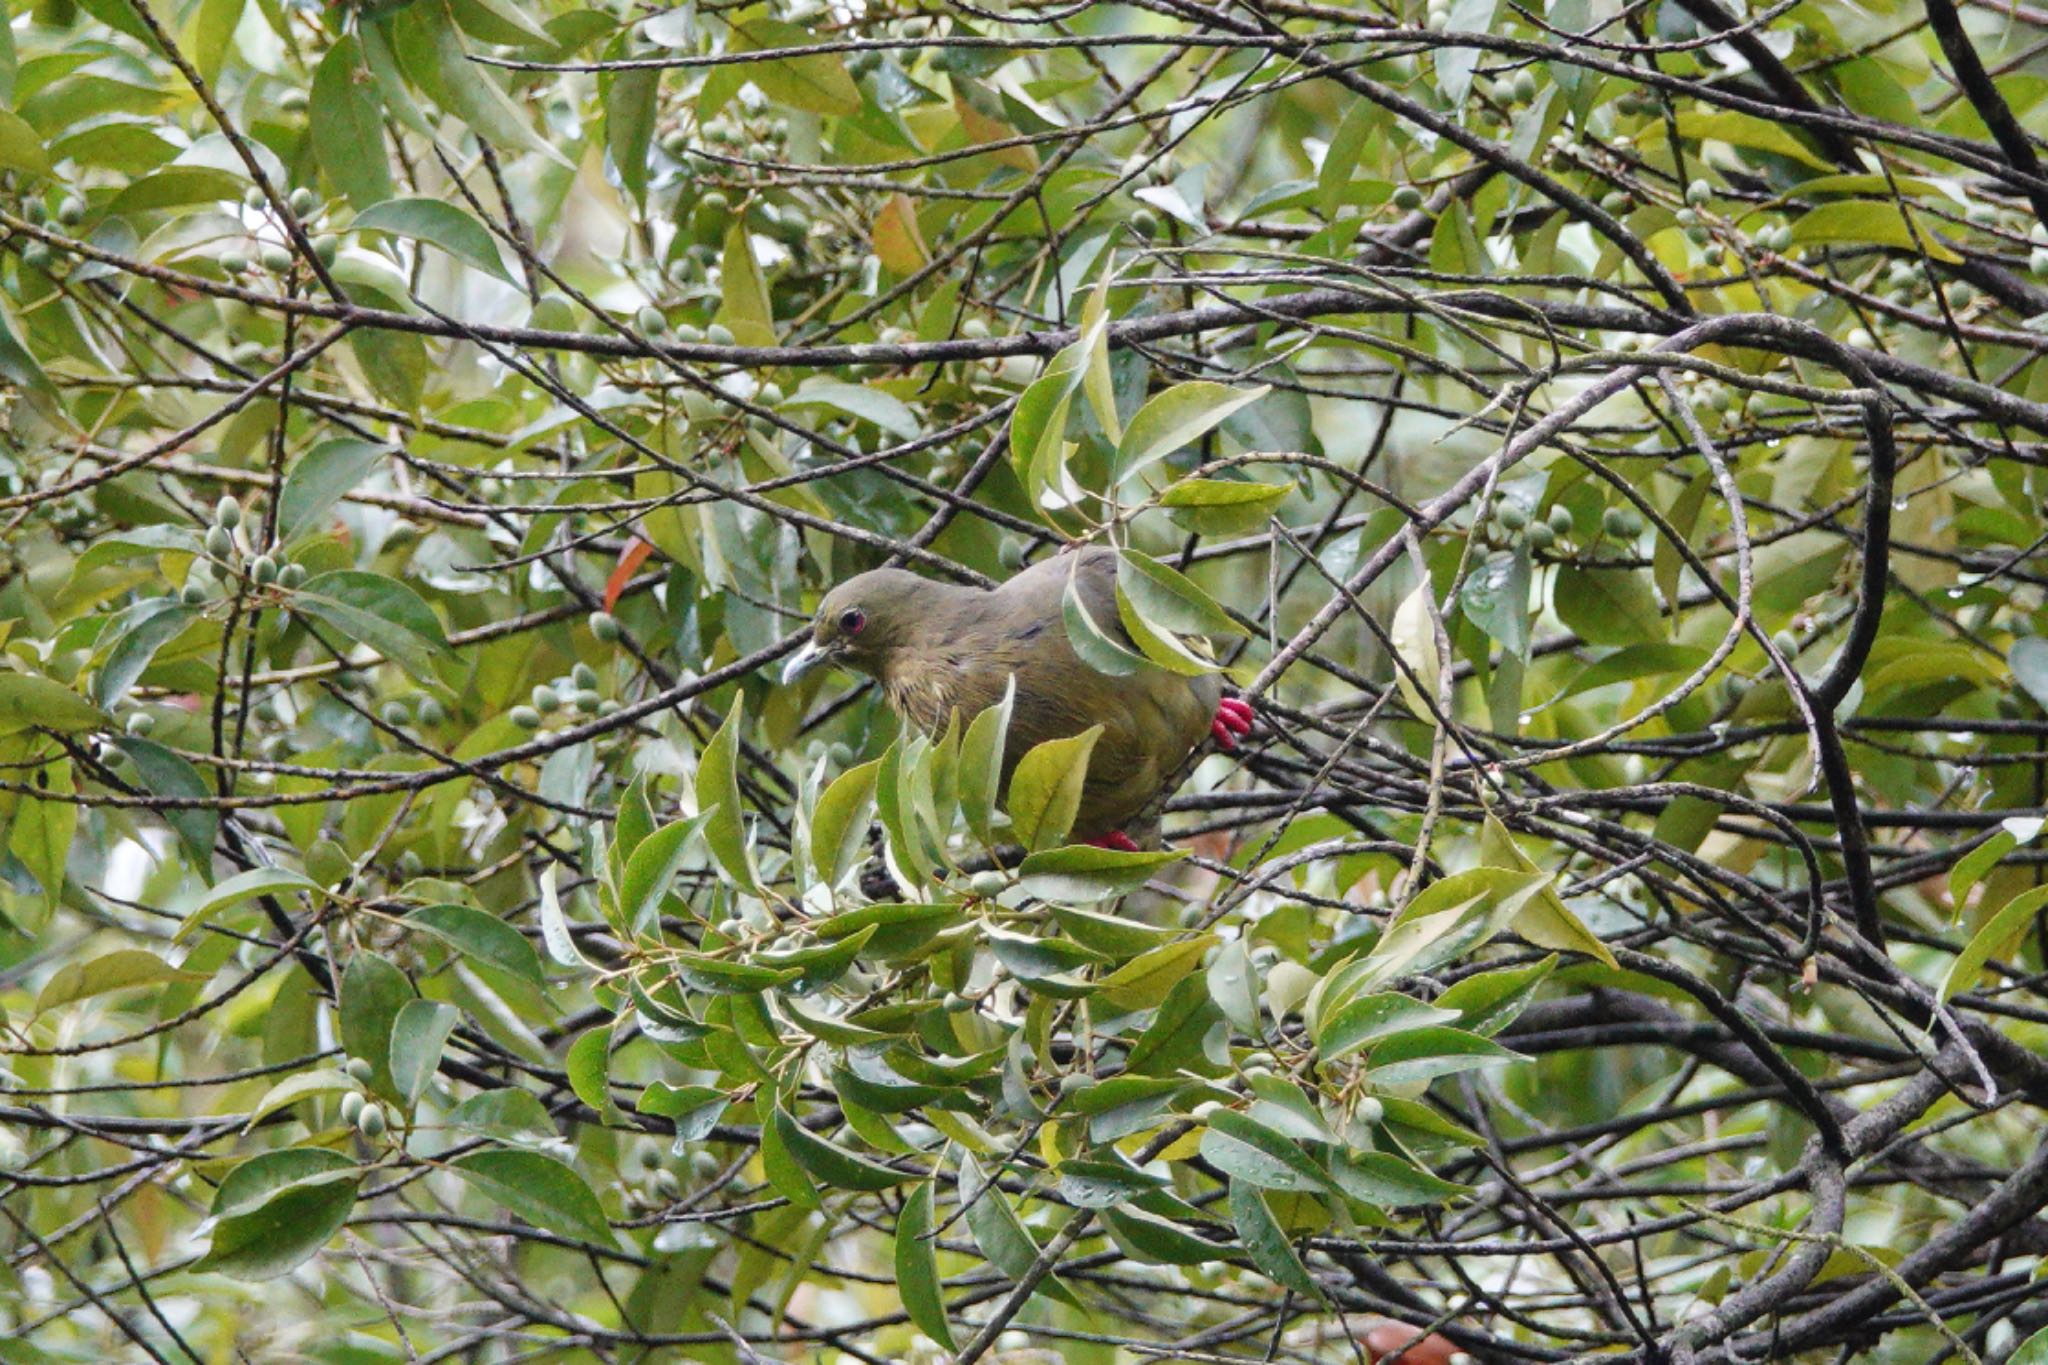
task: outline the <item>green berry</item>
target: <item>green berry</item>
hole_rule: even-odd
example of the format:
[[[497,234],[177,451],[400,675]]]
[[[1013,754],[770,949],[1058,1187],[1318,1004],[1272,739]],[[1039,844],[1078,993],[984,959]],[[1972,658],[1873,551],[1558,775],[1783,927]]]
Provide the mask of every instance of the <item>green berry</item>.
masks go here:
[[[706,341],[713,346],[730,347],[736,343],[735,335],[729,327],[721,323],[713,323],[706,330]]]
[[[1358,1123],[1369,1126],[1376,1126],[1382,1122],[1384,1117],[1384,1107],[1382,1101],[1368,1096],[1357,1101],[1354,1107],[1353,1116]]]
[[[397,869],[401,877],[409,880],[418,877],[424,870],[424,863],[420,854],[415,849],[406,849],[400,855],[397,862]]]
[[[156,717],[151,713],[144,711],[136,711],[127,717],[124,728],[130,734],[140,737],[149,735],[156,727]]]
[[[653,1178],[656,1191],[665,1199],[672,1200],[679,1198],[682,1193],[682,1186],[678,1177],[671,1171],[664,1169],[655,1172]]]
[[[195,606],[201,605],[209,600],[210,593],[206,585],[198,579],[189,579],[181,590],[180,598],[186,605]]]
[[[417,720],[422,727],[434,727],[443,724],[447,718],[446,709],[439,700],[431,696],[427,696],[420,699],[417,708]]]
[[[1528,512],[1520,503],[1505,499],[1496,507],[1494,515],[1502,527],[1510,532],[1522,530],[1528,523]]]
[[[208,529],[204,541],[207,552],[216,559],[227,559],[232,554],[234,547],[232,535],[227,527],[218,524]]]
[[[373,1078],[375,1073],[373,1064],[365,1058],[351,1057],[344,1068],[348,1075],[359,1083],[368,1084]]]
[[[579,662],[572,671],[571,678],[576,687],[580,689],[596,688],[600,679],[596,671],[590,664]]]
[[[1625,215],[1633,208],[1633,199],[1626,191],[1616,190],[1603,195],[1599,206],[1606,212],[1614,216]]]
[[[294,216],[303,218],[313,210],[317,201],[313,191],[306,187],[300,187],[291,191],[287,202]]]
[[[1771,642],[1775,650],[1782,655],[1789,656],[1798,652],[1799,642],[1797,635],[1789,630],[1780,630],[1772,635]]]
[[[992,870],[985,870],[974,874],[970,880],[969,887],[972,894],[982,899],[991,899],[1001,894],[1008,887],[1008,882],[1002,873]]]
[[[1529,545],[1536,550],[1547,550],[1555,543],[1556,535],[1546,522],[1534,522],[1528,526],[1526,534]]]
[[[389,1128],[382,1106],[366,1103],[356,1118],[356,1127],[363,1136],[374,1140],[383,1137]]]
[[[515,726],[525,730],[537,730],[542,723],[541,713],[533,707],[525,705],[513,706],[508,714]]]
[[[76,226],[85,219],[87,212],[87,205],[85,200],[75,195],[66,197],[59,205],[56,215],[58,222],[65,226]]]
[[[947,992],[942,999],[942,1007],[945,1012],[957,1014],[972,1011],[975,1007],[974,1002],[956,992]]]
[[[288,112],[304,111],[308,104],[308,95],[304,90],[290,89],[281,93],[278,100],[279,108]]]
[[[1568,508],[1561,504],[1553,504],[1548,513],[1547,520],[1553,532],[1560,535],[1571,533],[1574,523],[1572,514]]]
[[[617,619],[609,612],[599,611],[591,613],[588,623],[594,637],[601,643],[614,643],[620,638],[621,630]]]
[[[689,1170],[692,1177],[700,1181],[709,1179],[719,1174],[723,1168],[722,1164],[714,1154],[704,1149],[692,1153],[689,1159]]]
[[[1695,179],[1688,185],[1685,196],[1688,203],[1698,207],[1709,203],[1713,196],[1713,187],[1706,179]]]
[[[34,198],[27,201],[24,211],[27,220],[33,224],[40,225],[46,223],[50,215],[46,203],[39,198]]]
[[[230,495],[225,495],[217,502],[214,515],[215,524],[230,530],[236,529],[242,522],[242,509],[237,499]]]
[[[332,235],[322,235],[312,238],[311,243],[315,257],[322,265],[332,266],[338,257],[339,239]]]
[[[1160,222],[1156,213],[1149,209],[1142,208],[1135,211],[1128,222],[1133,234],[1142,240],[1149,241],[1156,237],[1160,229]]]
[[[54,261],[54,252],[48,244],[40,241],[32,241],[21,249],[21,260],[26,265],[39,270],[46,270]]]
[[[262,586],[268,586],[276,581],[278,574],[278,567],[274,559],[268,555],[259,555],[250,562],[249,573],[256,583]]]
[[[281,274],[290,270],[293,263],[293,255],[282,246],[268,245],[260,249],[259,259],[264,269],[276,274]]]
[[[561,705],[560,696],[550,687],[541,684],[532,690],[530,697],[532,707],[544,715],[557,711]]]
[[[278,571],[278,585],[288,589],[294,589],[302,585],[308,577],[307,571],[302,564],[295,563],[285,563]]]
[[[762,385],[754,399],[760,405],[766,407],[774,407],[782,403],[786,396],[781,386],[771,381]]]
[[[648,336],[660,336],[668,331],[668,321],[665,315],[657,308],[651,305],[640,307],[636,315],[635,323],[640,332]]]
[[[551,291],[542,295],[532,308],[529,319],[529,325],[538,330],[562,332],[574,331],[576,326],[576,312],[567,296]]]
[[[411,710],[403,701],[393,700],[384,704],[380,709],[380,717],[386,725],[393,727],[403,727],[411,721]]]
[[[1534,71],[1528,68],[1524,68],[1516,73],[1512,81],[1512,92],[1516,101],[1526,104],[1532,102],[1538,93],[1539,85]]]
[[[352,1091],[343,1095],[339,1105],[339,1117],[344,1124],[352,1126],[356,1124],[367,1103],[366,1097],[362,1093]]]
[[[577,712],[588,715],[596,712],[604,699],[595,689],[579,689],[572,695],[571,704]]]
[[[1391,201],[1395,207],[1404,211],[1413,211],[1421,208],[1425,201],[1424,193],[1418,186],[1404,184],[1393,190]]]
[[[1618,537],[1624,537],[1630,534],[1629,527],[1629,510],[1621,507],[1609,507],[1603,512],[1602,521],[1603,528],[1607,534]]]

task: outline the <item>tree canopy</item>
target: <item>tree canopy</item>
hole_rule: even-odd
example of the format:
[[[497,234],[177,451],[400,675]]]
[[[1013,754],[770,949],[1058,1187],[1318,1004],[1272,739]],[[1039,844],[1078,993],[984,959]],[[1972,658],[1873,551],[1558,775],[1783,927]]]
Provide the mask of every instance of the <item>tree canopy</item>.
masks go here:
[[[2048,13],[2015,0],[1327,2],[718,0],[586,8],[561,0],[33,0],[0,33],[0,1361],[1369,1362],[1426,1331],[1407,1361],[2048,1360],[2048,930],[2048,567]],[[1128,853],[1070,841],[1089,735],[1009,754],[1006,704],[920,734],[847,673],[777,679],[827,587],[877,565],[985,586],[1080,541],[1118,550],[1117,621],[1068,596],[1061,625],[1096,670],[1218,673],[1260,716],[1241,747],[1204,751],[1165,807],[1166,848]]]

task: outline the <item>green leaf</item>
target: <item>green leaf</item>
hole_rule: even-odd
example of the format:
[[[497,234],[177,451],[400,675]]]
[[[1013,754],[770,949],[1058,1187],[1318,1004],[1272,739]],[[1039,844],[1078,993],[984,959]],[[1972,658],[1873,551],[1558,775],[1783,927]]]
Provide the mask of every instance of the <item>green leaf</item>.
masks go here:
[[[1114,677],[1127,676],[1144,667],[1146,661],[1143,655],[1128,648],[1111,634],[1108,627],[1095,620],[1079,590],[1078,578],[1079,556],[1062,595],[1062,622],[1068,641],[1082,662],[1096,671]]]
[[[537,134],[520,109],[503,90],[490,70],[469,60],[445,6],[424,8],[421,13],[439,87],[436,93],[448,109],[478,133],[502,145],[535,152],[565,168],[573,168],[569,158]]]
[[[230,1218],[253,1212],[286,1190],[311,1183],[327,1183],[341,1176],[360,1177],[358,1164],[343,1153],[324,1147],[301,1146],[260,1153],[236,1165],[221,1181],[211,1202],[210,1213],[215,1218]]]
[[[353,230],[382,232],[434,245],[462,262],[509,283],[514,281],[503,265],[495,242],[488,230],[468,212],[447,201],[425,198],[398,198],[379,203],[359,213],[352,223]]]
[[[1241,1180],[1231,1180],[1228,1201],[1231,1217],[1245,1251],[1259,1270],[1281,1287],[1318,1299],[1322,1297],[1320,1287],[1309,1274],[1259,1187]]]
[[[1557,569],[1552,598],[1559,618],[1586,643],[1598,645],[1629,645],[1660,639],[1667,634],[1662,608],[1647,576],[1638,570],[1607,568],[1589,569],[1566,565]]]
[[[15,808],[6,847],[29,871],[43,890],[46,902],[53,908],[62,895],[67,873],[68,862],[79,820],[80,808],[64,798],[76,791],[71,761],[66,760],[45,765],[36,773],[35,784],[44,797],[22,796]]]
[[[199,608],[184,605],[175,598],[146,599],[129,617],[127,626],[115,639],[93,681],[94,700],[104,708],[115,705],[150,666],[157,652],[203,615]]]
[[[560,965],[591,970],[595,965],[579,950],[567,921],[556,890],[557,866],[550,861],[539,876],[539,917],[542,939],[550,957]]]
[[[188,976],[153,954],[139,949],[120,949],[83,961],[65,963],[51,976],[37,996],[35,1008],[38,1014],[102,994],[183,979]]]
[[[838,53],[816,53],[744,64],[739,70],[774,103],[818,114],[849,116],[860,114],[863,100]],[[808,47],[816,44],[814,35],[792,24],[765,18],[753,18],[729,21],[735,51],[771,52],[779,48]]]
[[[1329,1171],[1335,1183],[1347,1196],[1377,1208],[1395,1208],[1438,1203],[1472,1192],[1472,1187],[1444,1180],[1397,1156],[1383,1152],[1333,1152]]]
[[[1392,1087],[1416,1083],[1497,1063],[1522,1060],[1522,1056],[1480,1035],[1446,1027],[1425,1027],[1402,1031],[1377,1043],[1372,1050],[1367,1078],[1374,1087]]]
[[[538,953],[524,934],[491,914],[463,905],[450,903],[425,906],[408,913],[404,922],[408,927],[422,929],[449,944],[474,961],[539,986],[545,986],[545,977]]]
[[[1196,970],[1202,957],[1216,940],[1214,934],[1203,934],[1146,951],[1097,982],[1094,997],[1125,1011],[1148,1009],[1158,1005],[1179,982]]]
[[[895,1229],[894,1262],[898,1291],[905,1310],[914,1325],[949,1352],[957,1350],[940,1287],[934,1247],[928,1236],[933,1227],[932,1184],[928,1181],[920,1182],[906,1198]]]
[[[2037,704],[2048,709],[2048,638],[2034,635],[2023,635],[2014,640],[2008,651],[2007,662],[2014,679]]]
[[[253,898],[269,895],[327,894],[325,888],[304,875],[285,868],[255,867],[230,877],[217,884],[185,915],[174,936],[174,941],[183,941],[223,910]]]
[[[1228,1248],[1208,1241],[1132,1204],[1126,1203],[1103,1210],[1099,1216],[1106,1230],[1119,1249],[1141,1262],[1182,1266],[1211,1264],[1227,1253]]]
[[[657,119],[660,71],[657,67],[608,71],[601,83],[605,123],[606,147],[621,183],[637,202],[645,203],[649,170],[649,157]],[[627,54],[622,41],[613,45],[610,55],[616,58]]]
[[[110,723],[105,713],[70,689],[50,679],[24,673],[0,672],[0,736],[32,727],[63,733],[76,733],[104,728]]]
[[[613,1028],[606,1025],[586,1030],[580,1034],[570,1048],[565,1059],[565,1069],[573,1093],[587,1106],[601,1115],[609,1116],[617,1110],[610,1091],[609,1074]]]
[[[1207,971],[1206,984],[1212,1000],[1234,1026],[1256,1037],[1263,1033],[1258,1001],[1258,989],[1254,983],[1248,945],[1242,937],[1232,940],[1221,948]]]
[[[1438,996],[1434,1004],[1439,1008],[1457,1013],[1457,1027],[1489,1037],[1494,1036],[1518,1016],[1556,965],[1557,959],[1553,953],[1533,964],[1478,973],[1464,978]]]
[[[1124,894],[1143,885],[1156,869],[1186,856],[1179,850],[1132,852],[1083,845],[1070,845],[1029,854],[1018,869],[1025,891],[1038,899],[1065,902],[1090,902]]]
[[[243,177],[214,167],[199,165],[177,165],[133,180],[114,196],[105,209],[108,217],[128,217],[170,208],[181,208],[199,204],[213,204],[240,199],[247,182]]]
[[[785,1149],[809,1177],[827,1188],[868,1192],[884,1190],[917,1178],[914,1173],[900,1172],[873,1162],[812,1133],[795,1120],[784,1108],[776,1106],[772,1120]]]
[[[270,1088],[249,1113],[243,1127],[245,1133],[254,1129],[260,1120],[273,1112],[317,1095],[360,1091],[362,1087],[350,1075],[336,1068],[321,1068],[292,1075]]]
[[[717,318],[732,331],[738,344],[752,346],[775,346],[778,340],[774,328],[771,298],[765,278],[757,261],[744,223],[736,220],[726,234],[721,262],[721,304]]]
[[[1260,1188],[1302,1192],[1321,1192],[1330,1189],[1329,1177],[1296,1142],[1234,1110],[1220,1110],[1210,1113],[1199,1145],[1203,1159],[1232,1179],[1233,1187],[1245,1181]]]
[[[122,736],[114,742],[135,766],[140,785],[156,796],[189,801],[212,799],[213,795],[190,762],[161,744],[133,736]],[[175,831],[197,867],[211,868],[219,824],[217,811],[200,805],[163,809],[159,816]]]
[[[1364,983],[1375,986],[1440,965],[1482,945],[1509,924],[1552,880],[1548,874],[1482,867],[1448,876],[1424,890],[1394,919],[1366,959],[1369,967]]]
[[[1442,1008],[1399,993],[1382,993],[1353,998],[1321,1019],[1315,1037],[1320,1062],[1334,1063],[1388,1036],[1409,1029],[1450,1022],[1458,1017],[1456,1010]]]
[[[412,983],[400,969],[374,952],[358,950],[343,973],[340,990],[340,1041],[349,1055],[367,1062],[373,1067],[370,1087],[388,1099],[401,1100],[402,1092],[390,1066],[394,1028],[401,1009],[417,996]]]
[[[435,1074],[447,1039],[461,1019],[461,1011],[448,1004],[420,999],[406,1001],[397,1013],[392,1026],[388,1064],[399,1099],[409,1108],[416,1104]]]
[[[738,746],[744,706],[741,695],[736,693],[725,720],[701,755],[695,778],[695,796],[703,816],[705,839],[721,867],[742,890],[756,892],[759,882],[748,851],[738,779]]]
[[[995,813],[1000,796],[1007,735],[1014,708],[1016,687],[1014,673],[1007,678],[1002,699],[978,713],[968,726],[961,744],[958,763],[957,801],[968,827],[985,846],[995,841]]]
[[[1567,907],[1555,889],[1555,878],[1548,878],[1512,919],[1513,930],[1535,946],[1582,954],[1612,968],[1619,967],[1610,949]],[[1480,844],[1481,856],[1488,864],[1527,873],[1538,873],[1538,866],[1517,845],[1508,829],[1489,811],[1482,825]]]
[[[311,577],[290,599],[293,612],[312,617],[341,632],[341,637],[330,641],[345,651],[353,643],[366,644],[422,682],[435,683],[434,663],[453,658],[437,616],[412,589],[387,576],[363,570],[339,570]]]
[[[1219,383],[1197,380],[1171,386],[1146,402],[1133,417],[1116,452],[1114,482],[1119,482],[1152,463],[1200,439],[1232,413],[1265,396],[1270,390],[1268,385],[1239,390]]]
[[[811,852],[814,867],[822,883],[836,887],[855,866],[865,846],[880,761],[875,759],[847,770],[834,780],[819,798],[811,815]]]
[[[1147,621],[1160,628],[1181,633],[1234,635],[1243,633],[1218,602],[1203,588],[1170,566],[1130,549],[1118,550],[1118,586]]]
[[[610,1248],[617,1245],[598,1198],[583,1178],[563,1162],[536,1152],[502,1149],[479,1151],[452,1161],[449,1166],[472,1188],[512,1214],[544,1230],[578,1241]]]
[[[1034,747],[1019,760],[1010,781],[1008,808],[1014,834],[1031,851],[1043,850],[1063,842],[1078,811],[1090,756],[1105,727],[1097,725],[1078,735],[1047,741]]]
[[[707,825],[706,815],[667,824],[644,838],[630,855],[619,886],[620,917],[637,933],[653,933],[662,902],[689,855],[692,836]],[[704,770],[700,767],[699,778],[701,788]]]
[[[277,500],[277,536],[279,544],[290,544],[301,537],[323,530],[327,514],[346,494],[359,488],[381,461],[393,454],[392,446],[344,437],[320,442],[291,465]]]
[[[1953,265],[1962,258],[1930,233],[1924,223],[1916,234],[1902,215],[1903,210],[1894,202],[1871,200],[1842,200],[1819,205],[1800,216],[1792,225],[1792,242],[1801,245],[1842,244],[1924,250],[1931,259]]]
[[[0,167],[39,176],[49,174],[51,170],[49,156],[34,128],[10,110],[0,109]]]
[[[377,87],[366,66],[359,41],[352,33],[336,37],[315,73],[310,97],[312,116],[307,123],[313,151],[327,177],[359,213],[392,197],[394,190],[384,132],[383,110]]]
[[[1030,1273],[1038,1257],[1040,1248],[1002,1191],[989,1183],[972,1157],[963,1152],[960,1158],[959,1196],[966,1207],[966,1219],[971,1234],[986,1260],[1012,1282],[1019,1282]],[[1038,1284],[1037,1292],[1078,1306],[1070,1290],[1049,1273]]]
[[[284,1275],[316,1254],[343,1226],[356,1203],[356,1183],[348,1178],[293,1185],[252,1212],[222,1220],[214,1229],[209,1251],[191,1267],[196,1272],[214,1272],[245,1280],[260,1281]]]
[[[2015,896],[1975,932],[1942,979],[1939,994],[1943,1001],[1974,987],[1988,962],[1995,957],[2008,957],[2033,926],[2034,916],[2043,906],[2048,906],[2048,886],[2032,888]]]

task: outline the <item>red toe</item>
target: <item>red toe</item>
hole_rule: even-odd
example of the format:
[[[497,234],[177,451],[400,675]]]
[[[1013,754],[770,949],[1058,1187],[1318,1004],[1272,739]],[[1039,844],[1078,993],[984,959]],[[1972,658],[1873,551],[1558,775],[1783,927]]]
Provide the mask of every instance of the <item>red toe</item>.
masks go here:
[[[1238,698],[1226,697],[1218,701],[1211,728],[1218,744],[1227,751],[1235,751],[1235,736],[1250,734],[1256,714],[1250,703]]]
[[[1090,845],[1110,850],[1126,852],[1136,852],[1140,851],[1134,841],[1126,834],[1121,831],[1113,831],[1106,834],[1087,839],[1083,842]]]

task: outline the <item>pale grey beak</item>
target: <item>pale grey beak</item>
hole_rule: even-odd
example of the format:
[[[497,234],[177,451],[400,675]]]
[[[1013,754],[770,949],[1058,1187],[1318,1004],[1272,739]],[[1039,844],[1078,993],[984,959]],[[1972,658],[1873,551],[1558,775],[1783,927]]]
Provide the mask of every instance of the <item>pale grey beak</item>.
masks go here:
[[[814,640],[805,642],[803,646],[786,660],[780,676],[780,682],[786,686],[822,664],[829,663],[835,656],[835,652],[818,644]]]

